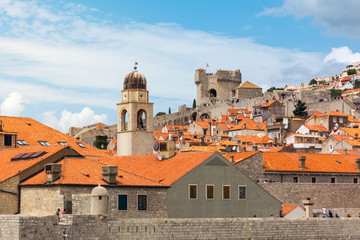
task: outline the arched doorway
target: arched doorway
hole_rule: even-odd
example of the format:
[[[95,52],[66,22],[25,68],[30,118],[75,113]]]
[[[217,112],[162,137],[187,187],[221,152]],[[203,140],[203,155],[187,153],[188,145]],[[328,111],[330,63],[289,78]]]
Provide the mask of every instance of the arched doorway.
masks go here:
[[[197,112],[193,112],[195,113],[192,113],[191,118],[192,121],[196,121],[197,116]]]
[[[206,119],[210,119],[210,115],[206,113],[202,113],[204,114],[201,114],[200,119],[202,120]]]
[[[217,93],[215,89],[210,89],[209,94],[210,97],[212,98],[216,98],[217,97]]]

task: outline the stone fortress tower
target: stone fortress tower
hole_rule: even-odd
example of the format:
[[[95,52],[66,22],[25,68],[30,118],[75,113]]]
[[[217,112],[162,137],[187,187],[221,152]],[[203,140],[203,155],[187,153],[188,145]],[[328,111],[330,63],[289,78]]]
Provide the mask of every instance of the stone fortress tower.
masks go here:
[[[124,88],[121,95],[121,103],[117,104],[118,121],[117,124],[117,155],[120,156],[135,155],[148,154],[152,154],[153,140],[152,122],[153,114],[153,103],[149,103],[149,93],[147,90],[146,78],[142,74],[137,71],[137,68],[135,64],[134,71],[125,76],[124,83]]]
[[[197,87],[197,105],[201,105],[206,104],[213,103],[217,101],[228,100],[235,97],[235,89],[242,83],[241,73],[239,69],[234,70],[236,71],[226,70],[220,70],[222,69],[217,70],[216,74],[210,74],[205,72],[205,69],[200,68],[195,71],[195,83]]]

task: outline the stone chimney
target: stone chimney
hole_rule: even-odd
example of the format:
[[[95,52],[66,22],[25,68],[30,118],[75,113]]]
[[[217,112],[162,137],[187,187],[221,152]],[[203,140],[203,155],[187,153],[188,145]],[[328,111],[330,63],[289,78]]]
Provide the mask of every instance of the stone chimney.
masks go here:
[[[360,171],[360,158],[356,158],[355,160],[356,166],[356,170],[359,171]]]
[[[46,181],[47,184],[50,184],[55,181],[60,177],[60,173],[62,172],[62,166],[63,165],[54,163],[50,163],[45,165]]]
[[[230,161],[233,165],[234,161],[234,155],[231,155],[230,157]]]
[[[244,121],[243,125],[243,129],[246,129],[246,123]]]
[[[308,218],[308,219],[313,217],[312,214],[313,203],[310,198],[305,199],[307,200],[303,200],[303,202],[305,209],[305,217]]]
[[[305,164],[306,156],[299,156],[300,169],[305,170]]]
[[[107,182],[110,185],[116,185],[116,176],[118,173],[118,167],[116,166],[106,165],[108,166],[103,166],[102,169],[103,180]]]

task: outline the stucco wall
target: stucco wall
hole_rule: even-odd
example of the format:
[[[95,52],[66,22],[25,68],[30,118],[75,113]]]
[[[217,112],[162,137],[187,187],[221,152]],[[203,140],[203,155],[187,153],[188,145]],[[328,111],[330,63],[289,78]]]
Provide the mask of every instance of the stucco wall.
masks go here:
[[[169,217],[251,217],[254,215],[265,217],[270,216],[270,214],[279,215],[281,208],[281,203],[279,202],[237,169],[226,160],[220,160],[223,158],[219,155],[215,155],[197,167],[189,173],[173,184],[169,190]],[[189,184],[197,184],[198,194],[197,199],[189,199]],[[231,195],[229,200],[222,199],[222,185],[227,185],[231,186],[230,195]],[[206,184],[214,185],[214,199],[206,199]],[[246,186],[246,200],[239,199],[238,185]]]

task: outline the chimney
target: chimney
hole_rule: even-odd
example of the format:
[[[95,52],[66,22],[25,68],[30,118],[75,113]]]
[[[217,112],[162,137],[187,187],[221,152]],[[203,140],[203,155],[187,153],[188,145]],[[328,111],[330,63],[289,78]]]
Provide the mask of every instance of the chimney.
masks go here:
[[[116,176],[118,173],[118,167],[116,166],[106,165],[108,166],[103,166],[102,169],[103,180],[107,182],[110,185],[116,185]]]
[[[306,156],[299,156],[300,169],[305,170],[305,164]]]
[[[246,129],[246,123],[244,121],[243,125],[243,129]]]
[[[55,181],[60,177],[60,174],[62,170],[62,166],[63,165],[54,163],[50,163],[45,165],[46,181],[47,184],[50,184]]]
[[[233,165],[234,161],[234,155],[231,155],[230,157],[230,161]]]
[[[356,166],[356,170],[359,171],[360,171],[360,158],[356,158],[355,160]]]
[[[257,145],[253,145],[253,151],[257,151],[258,150],[258,146]]]
[[[358,139],[358,133],[355,133],[355,139]]]
[[[308,219],[313,217],[312,214],[313,203],[310,198],[305,199],[307,200],[303,200],[303,202],[305,209],[305,217]]]

